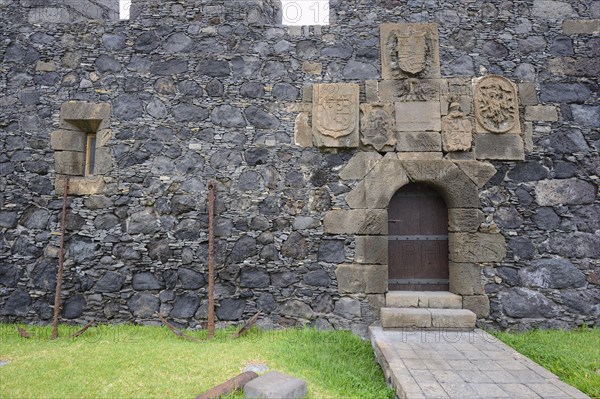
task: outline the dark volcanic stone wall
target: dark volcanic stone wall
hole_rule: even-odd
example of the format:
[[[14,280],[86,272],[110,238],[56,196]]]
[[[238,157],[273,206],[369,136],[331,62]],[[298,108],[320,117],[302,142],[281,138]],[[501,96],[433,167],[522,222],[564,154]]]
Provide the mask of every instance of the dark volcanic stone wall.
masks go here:
[[[262,325],[308,323],[323,328],[350,328],[361,333],[377,318],[382,295],[339,295],[334,271],[337,265],[353,258],[354,237],[323,236],[323,213],[334,208],[348,208],[343,197],[351,188],[336,175],[352,156],[352,151],[327,152],[294,146],[294,122],[306,84],[321,82],[358,82],[364,97],[364,79],[380,79],[379,24],[385,22],[439,22],[442,76],[478,76],[482,68],[520,83],[522,115],[533,133],[525,163],[495,162],[498,172],[480,194],[489,227],[496,226],[506,238],[510,250],[504,262],[485,267],[486,291],[491,300],[491,315],[485,322],[498,327],[565,326],[600,322],[600,204],[598,190],[600,137],[599,72],[600,40],[597,25],[579,19],[600,18],[600,6],[595,1],[421,1],[369,0],[331,1],[331,27],[280,27],[277,8],[272,1],[135,1],[131,21],[115,21],[114,6],[89,16],[80,2],[0,0],[0,108],[0,318],[46,323],[51,319],[59,241],[61,193],[54,190],[55,168],[49,133],[58,128],[60,105],[71,100],[112,104],[110,149],[115,162],[103,195],[69,197],[63,318],[79,323],[87,320],[152,322],[156,310],[184,325],[195,326],[205,320],[207,309],[207,181],[217,180],[216,258],[217,262],[217,318],[222,321],[238,321],[262,310]],[[535,115],[537,103],[550,106],[550,115]]]

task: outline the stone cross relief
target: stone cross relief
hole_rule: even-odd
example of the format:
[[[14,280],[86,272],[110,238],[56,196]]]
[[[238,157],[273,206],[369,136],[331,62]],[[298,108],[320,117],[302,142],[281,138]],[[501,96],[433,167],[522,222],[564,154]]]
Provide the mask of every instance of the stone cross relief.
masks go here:
[[[407,23],[403,24],[384,24],[380,25],[381,67],[382,81],[368,80],[364,82],[365,103],[359,103],[361,85],[354,83],[313,84],[312,96],[304,101],[312,101],[311,108],[303,107],[296,121],[296,143],[301,146],[316,146],[322,148],[356,148],[363,151],[396,152],[399,159],[439,159],[446,158],[454,160],[493,159],[524,159],[524,150],[516,84],[501,76],[487,75],[477,78],[441,76],[438,31],[436,23]],[[495,145],[502,147],[508,145],[514,149],[509,157],[493,149]]]

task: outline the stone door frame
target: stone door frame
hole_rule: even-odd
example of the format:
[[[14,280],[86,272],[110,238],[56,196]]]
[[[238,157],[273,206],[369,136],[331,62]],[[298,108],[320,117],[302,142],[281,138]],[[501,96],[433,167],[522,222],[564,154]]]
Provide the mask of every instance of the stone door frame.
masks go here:
[[[479,231],[485,216],[480,208],[479,189],[497,172],[490,163],[471,160],[464,161],[441,159],[428,159],[410,160],[400,159],[397,153],[389,153],[384,157],[377,153],[362,152],[356,155],[340,173],[340,179],[357,181],[355,188],[347,194],[346,201],[350,210],[334,210],[327,213],[324,219],[324,227],[326,234],[355,235],[355,254],[353,263],[338,266],[336,273],[340,293],[369,294],[385,294],[387,290],[388,255],[387,250],[387,209],[391,198],[399,189],[410,182],[428,184],[437,190],[444,198],[448,207],[449,255],[449,276],[450,292],[463,296],[463,306],[475,311],[479,317],[485,317],[489,312],[489,301],[483,291],[482,268],[485,264],[501,261],[506,254],[506,243],[502,234]]]

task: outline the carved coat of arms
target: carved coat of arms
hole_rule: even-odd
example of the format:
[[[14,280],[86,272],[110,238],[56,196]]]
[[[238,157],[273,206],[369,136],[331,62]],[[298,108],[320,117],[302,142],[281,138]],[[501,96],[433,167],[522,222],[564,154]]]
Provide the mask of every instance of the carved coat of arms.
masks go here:
[[[363,144],[371,146],[378,151],[382,151],[387,146],[395,146],[396,142],[395,131],[395,120],[393,114],[394,110],[392,104],[361,104],[361,140]]]
[[[456,102],[452,102],[449,108],[449,114],[442,119],[442,138],[443,148],[445,152],[458,151],[466,151],[471,148],[472,136],[472,126],[470,122],[463,112],[460,109],[460,105]]]
[[[520,131],[518,109],[518,102],[516,89],[514,84],[504,77],[493,75],[489,75],[480,79],[475,88],[474,98],[475,114],[478,131],[482,132],[503,133]]]
[[[437,29],[437,25],[433,24],[413,23],[415,24],[381,24],[381,34],[382,76],[384,80],[390,80],[411,78],[428,79],[435,79],[440,77],[439,58],[439,49]]]
[[[331,137],[335,139],[349,135],[357,130],[358,104],[358,92],[353,87],[347,87],[342,84],[322,84],[314,86],[313,101],[315,114],[314,119],[316,124],[314,127],[320,134]]]
[[[398,68],[410,74],[415,75],[422,71],[426,65],[427,48],[426,41],[426,35],[424,31],[417,34],[403,36],[392,31],[388,40],[388,51],[390,52],[391,68]]]

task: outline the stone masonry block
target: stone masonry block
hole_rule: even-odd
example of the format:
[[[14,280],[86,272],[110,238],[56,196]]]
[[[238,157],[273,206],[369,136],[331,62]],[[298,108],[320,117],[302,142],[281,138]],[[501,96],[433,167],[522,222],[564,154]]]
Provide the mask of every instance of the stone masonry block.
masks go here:
[[[104,191],[105,185],[104,179],[100,176],[94,176],[90,177],[70,177],[68,193],[74,195],[89,195],[101,193]],[[58,176],[55,181],[55,191],[58,193],[62,193],[64,189],[64,179]]]
[[[573,19],[563,20],[563,29],[564,33],[568,35],[579,34],[596,34],[600,33],[600,19],[593,19],[585,20],[581,19],[575,20]]]
[[[481,224],[484,220],[484,215],[481,210],[474,208],[460,209],[462,208],[452,208],[448,210],[448,230],[451,232],[476,232]]]
[[[381,325],[385,328],[427,328],[431,327],[431,313],[429,309],[417,308],[381,308]]]
[[[521,136],[517,134],[475,134],[475,154],[477,159],[504,160],[524,160],[524,145]]]
[[[104,175],[109,173],[112,171],[113,165],[112,150],[108,147],[103,147],[99,148],[96,148],[95,155],[95,163],[94,174],[99,175]]]
[[[442,152],[442,147],[441,134],[437,132],[398,132],[396,136],[397,140],[396,149],[401,152]]]
[[[402,161],[402,164],[408,175],[411,181],[427,183],[431,185],[441,193],[445,200],[448,208],[478,208],[479,204],[478,189],[474,182],[451,161],[447,160],[432,160],[426,161],[423,160],[419,161]]]
[[[387,209],[390,200],[397,190],[403,186],[409,183],[408,175],[402,166],[402,162],[394,159],[382,159],[364,179],[365,200],[366,208],[371,209]]]
[[[400,102],[396,103],[396,130],[403,132],[441,131],[441,110],[439,101],[414,101],[410,102]]]
[[[345,199],[348,205],[352,209],[367,209],[366,196],[366,183],[363,179],[355,188],[346,195]]]
[[[504,237],[500,234],[474,233],[449,233],[449,255],[450,261],[457,262],[499,262],[503,260],[506,255],[506,242]]]
[[[54,153],[55,165],[56,174],[67,175],[83,176],[85,172],[85,153],[81,152],[67,151],[57,151]]]
[[[471,311],[464,309],[431,309],[432,325],[433,328],[445,328],[468,329],[472,329],[475,327],[476,319],[476,315]]]
[[[366,80],[365,83],[365,89],[366,99],[367,103],[378,103],[379,101],[378,85],[378,81],[374,80]]]
[[[50,140],[51,148],[56,151],[66,151],[85,152],[86,142],[86,134],[80,131],[58,130],[52,132]]]
[[[277,371],[270,371],[250,381],[244,385],[244,398],[251,399],[295,399],[304,398],[307,393],[307,389],[305,381]]]
[[[399,152],[398,155],[398,159],[411,161],[418,160],[439,160],[443,159],[443,152]]]
[[[450,262],[449,267],[449,291],[458,295],[483,295],[482,273],[482,269],[480,266],[470,263],[460,263]]]
[[[555,106],[547,105],[537,105],[533,106],[527,106],[525,112],[525,120],[530,121],[539,121],[554,122],[558,120],[558,115],[557,110]]]
[[[457,160],[453,162],[476,184],[478,188],[482,188],[497,172],[496,168],[490,163],[472,160]]]
[[[520,104],[524,106],[533,105],[537,105],[539,100],[538,99],[535,84],[531,82],[524,82],[518,84],[518,90],[519,100]]]
[[[342,264],[337,267],[336,271],[336,275],[338,283],[338,289],[340,293],[355,293],[382,294],[387,291],[388,268],[387,265],[371,265],[349,264]]]
[[[363,264],[383,264],[387,265],[388,261],[388,238],[385,236],[357,236],[355,242],[355,262]]]
[[[339,175],[342,180],[359,180],[364,178],[377,163],[368,161],[379,161],[382,157],[379,153],[371,152],[360,152],[356,154],[340,172]]]
[[[86,132],[95,132],[99,130],[108,128],[110,119],[111,105],[107,103],[97,103],[75,102],[67,102],[62,104],[60,112],[60,128],[73,130],[74,128]]]
[[[488,318],[490,311],[490,303],[489,298],[485,295],[475,295],[473,296],[463,296],[463,308],[471,311],[475,313],[478,318]]]
[[[302,112],[297,115],[295,122],[294,129],[294,139],[295,145],[299,146],[304,148],[312,146],[312,129],[309,124],[309,113],[305,112]]]
[[[388,230],[387,221],[387,210],[367,210],[359,209],[357,210],[333,210],[326,213],[323,222],[325,233],[330,234],[345,234],[368,235],[386,235]]]

